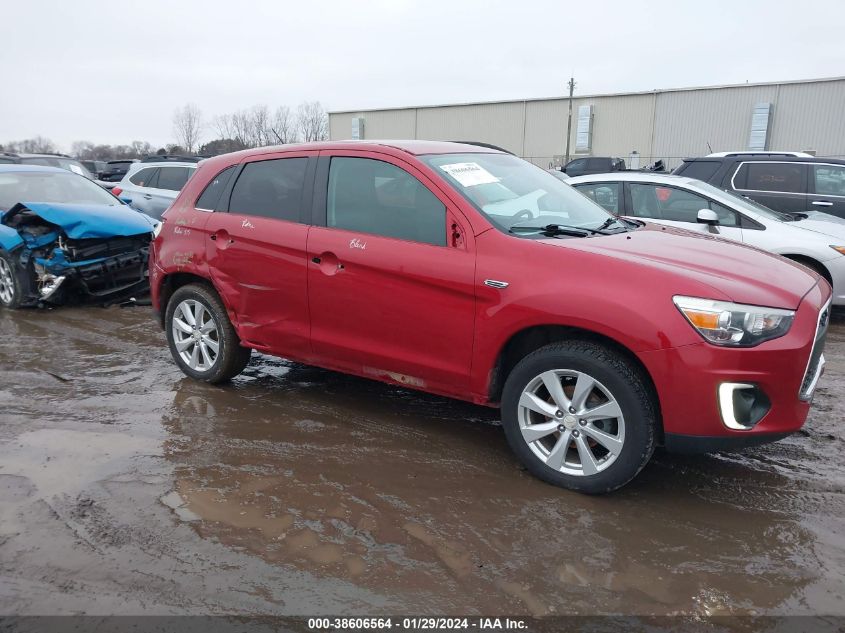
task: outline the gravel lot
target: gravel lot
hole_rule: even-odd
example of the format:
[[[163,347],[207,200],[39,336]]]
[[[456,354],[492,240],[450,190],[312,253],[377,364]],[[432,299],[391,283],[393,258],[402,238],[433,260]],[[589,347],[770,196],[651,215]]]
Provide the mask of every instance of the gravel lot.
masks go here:
[[[828,342],[828,365],[805,430],[781,442],[741,454],[688,457],[659,454],[635,482],[617,494],[595,499],[546,486],[522,471],[509,452],[493,411],[261,356],[230,387],[213,387],[187,380],[174,365],[147,308],[76,308],[50,311],[0,312],[0,613],[7,614],[385,614],[394,613],[531,614],[845,614],[845,470],[842,465],[845,411],[845,314],[835,314]]]

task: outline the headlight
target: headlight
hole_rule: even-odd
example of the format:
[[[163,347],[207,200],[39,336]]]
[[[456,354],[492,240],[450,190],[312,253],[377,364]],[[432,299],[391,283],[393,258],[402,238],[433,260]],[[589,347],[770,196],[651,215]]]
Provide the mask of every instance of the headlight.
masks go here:
[[[160,234],[163,227],[163,222],[159,222],[154,226],[153,231],[153,233],[154,239],[158,237],[159,233]]]
[[[830,247],[839,253],[845,255],[845,246],[834,245],[830,245]]]
[[[740,347],[750,347],[771,339],[777,338],[787,333],[794,319],[794,311],[789,310],[755,306],[683,296],[674,296],[673,301],[680,311],[705,340],[716,345]]]

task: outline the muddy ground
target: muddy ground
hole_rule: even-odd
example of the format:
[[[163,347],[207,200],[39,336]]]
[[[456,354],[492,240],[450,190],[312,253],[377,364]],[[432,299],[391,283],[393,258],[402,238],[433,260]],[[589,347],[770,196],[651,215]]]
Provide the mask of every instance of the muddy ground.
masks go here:
[[[845,429],[845,316],[837,314],[828,339],[828,366],[805,431],[779,443],[740,454],[687,457],[658,454],[636,481],[617,494],[596,499],[550,487],[528,476],[511,457],[493,411],[260,356],[230,387],[218,388],[190,381],[175,367],[147,309],[88,309],[0,312],[0,614],[390,614],[681,614],[766,613],[845,614]]]

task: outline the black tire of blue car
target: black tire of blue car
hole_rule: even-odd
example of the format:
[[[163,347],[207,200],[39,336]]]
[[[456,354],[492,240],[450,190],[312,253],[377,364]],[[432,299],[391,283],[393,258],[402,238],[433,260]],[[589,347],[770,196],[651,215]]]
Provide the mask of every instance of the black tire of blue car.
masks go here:
[[[11,296],[4,297],[0,293],[0,303],[4,308],[15,309],[21,306],[24,294],[24,290],[21,286],[21,282],[17,265],[12,257],[5,252],[0,252],[0,258],[5,266],[0,265],[0,275],[5,270],[9,271],[11,283]],[[8,278],[5,283],[8,283]]]
[[[252,350],[241,346],[240,340],[229,319],[223,303],[213,288],[203,284],[189,284],[176,290],[168,302],[165,314],[165,330],[171,353],[176,363],[185,374],[195,379],[214,384],[226,382],[242,372],[249,362]],[[205,371],[194,370],[183,360],[177,349],[173,331],[173,321],[176,308],[184,301],[195,301],[201,304],[210,314],[214,320],[219,332],[218,344],[219,348],[217,357],[211,368]]]
[[[655,395],[641,369],[619,352],[609,347],[589,341],[572,340],[551,344],[541,348],[523,358],[509,374],[503,390],[501,414],[503,426],[509,445],[528,471],[547,483],[589,494],[603,494],[622,487],[636,476],[646,465],[654,452],[658,427],[658,408]],[[520,422],[520,401],[524,392],[546,372],[584,373],[596,381],[612,395],[621,411],[624,422],[624,441],[614,461],[595,474],[569,474],[548,465],[530,448],[528,439],[524,437]],[[593,426],[591,423],[566,415],[574,428],[569,432],[577,437],[580,433],[582,441],[595,443],[578,424]],[[580,457],[574,440],[572,446],[563,450],[564,460],[562,465],[569,468]],[[551,438],[546,446],[550,454],[558,445]],[[555,436],[559,438],[565,430],[561,423]],[[566,394],[566,389],[573,389],[564,385],[564,394],[573,398],[573,390]],[[532,414],[536,421],[542,422],[542,414]],[[556,412],[562,417],[575,409]],[[546,424],[556,421],[552,416]],[[602,419],[595,424],[606,424]],[[553,400],[549,405],[555,407]]]

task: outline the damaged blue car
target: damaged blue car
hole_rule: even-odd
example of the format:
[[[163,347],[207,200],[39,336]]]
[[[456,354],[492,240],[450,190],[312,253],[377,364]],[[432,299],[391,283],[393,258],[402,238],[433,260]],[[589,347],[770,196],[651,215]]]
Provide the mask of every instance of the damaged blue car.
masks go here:
[[[91,302],[107,303],[142,294],[148,290],[148,257],[150,243],[161,226],[158,221],[131,208],[88,179],[60,168],[20,165],[0,165],[0,306],[10,308],[38,305]]]

